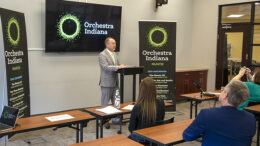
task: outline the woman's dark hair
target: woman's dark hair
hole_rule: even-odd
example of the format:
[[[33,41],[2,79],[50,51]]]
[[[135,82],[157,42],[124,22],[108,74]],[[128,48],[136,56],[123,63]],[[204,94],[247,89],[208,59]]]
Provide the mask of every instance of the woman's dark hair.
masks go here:
[[[254,78],[254,82],[255,84],[259,84],[260,86],[260,69],[259,68],[255,70]]]

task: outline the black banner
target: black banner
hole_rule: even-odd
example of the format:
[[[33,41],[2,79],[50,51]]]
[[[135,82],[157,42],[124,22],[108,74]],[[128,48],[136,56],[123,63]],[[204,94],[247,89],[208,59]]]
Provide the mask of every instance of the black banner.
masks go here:
[[[5,60],[6,68],[7,84],[8,100],[8,105],[16,108],[20,109],[19,113],[19,117],[25,117],[30,116],[30,100],[29,81],[28,58],[26,33],[25,20],[24,14],[22,13],[0,8],[0,16],[2,24],[3,39],[4,43],[4,48],[0,48],[0,49],[4,49]]]
[[[157,97],[166,101],[175,103],[175,76],[176,54],[176,22],[168,22],[146,21],[139,21],[139,52],[139,62],[140,66],[144,66],[144,72],[140,77],[140,80],[148,76],[152,77],[155,80],[157,88]]]

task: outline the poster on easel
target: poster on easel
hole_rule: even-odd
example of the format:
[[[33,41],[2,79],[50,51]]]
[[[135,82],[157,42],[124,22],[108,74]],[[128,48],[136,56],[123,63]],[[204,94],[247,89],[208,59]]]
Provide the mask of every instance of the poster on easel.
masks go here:
[[[30,116],[30,98],[29,79],[28,56],[27,40],[26,35],[25,18],[23,13],[17,12],[10,10],[0,8],[0,13],[1,27],[2,37],[1,41],[2,41],[0,48],[2,53],[0,56],[2,56],[0,59],[5,62],[5,68],[0,68],[5,70],[5,75],[3,75],[6,83],[1,83],[6,86],[6,90],[2,89],[2,93],[6,92],[8,106],[11,106],[19,109],[19,117],[26,117]],[[5,96],[1,98],[6,98]]]
[[[176,88],[175,84],[176,50],[176,22],[162,21],[139,21],[139,65],[144,67],[144,73],[140,75],[140,80],[148,76],[153,78],[156,82],[157,94],[157,98],[164,100],[166,102],[172,102],[174,105],[174,110],[176,110],[176,101],[175,96]]]

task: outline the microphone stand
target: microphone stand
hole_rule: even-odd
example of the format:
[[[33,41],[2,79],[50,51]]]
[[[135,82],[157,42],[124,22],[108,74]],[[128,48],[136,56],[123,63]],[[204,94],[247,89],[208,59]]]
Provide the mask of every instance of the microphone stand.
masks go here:
[[[202,98],[204,94],[203,92],[204,92],[200,87],[200,97]]]

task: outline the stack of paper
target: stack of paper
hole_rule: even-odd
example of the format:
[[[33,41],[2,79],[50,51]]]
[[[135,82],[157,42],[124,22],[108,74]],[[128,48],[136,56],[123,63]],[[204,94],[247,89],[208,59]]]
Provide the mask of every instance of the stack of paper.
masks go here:
[[[116,108],[111,106],[107,106],[107,107],[101,109],[97,109],[95,110],[106,114],[112,114],[121,112],[123,111],[121,111]]]
[[[48,117],[44,117],[51,122],[60,121],[62,120],[73,119],[74,117],[68,114],[65,114],[61,115],[54,116]]]
[[[128,105],[123,108],[121,109],[128,110],[132,110],[134,106],[135,105]]]

